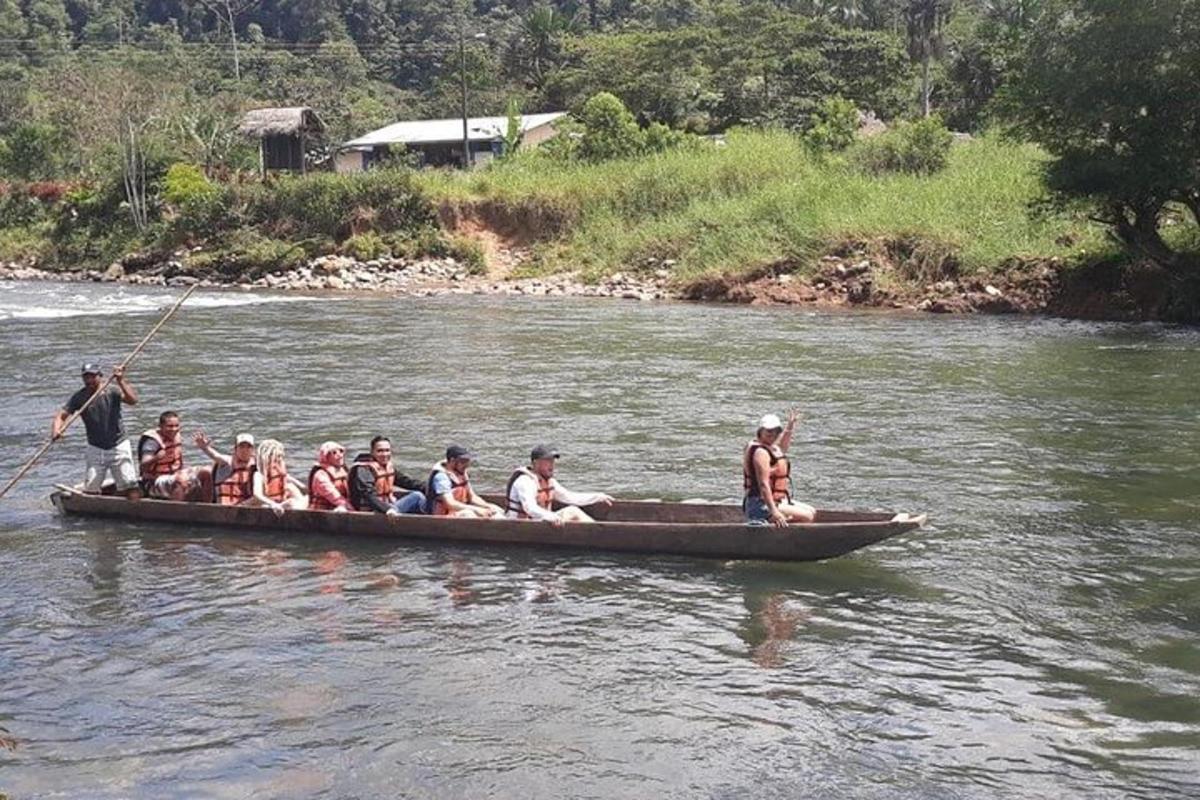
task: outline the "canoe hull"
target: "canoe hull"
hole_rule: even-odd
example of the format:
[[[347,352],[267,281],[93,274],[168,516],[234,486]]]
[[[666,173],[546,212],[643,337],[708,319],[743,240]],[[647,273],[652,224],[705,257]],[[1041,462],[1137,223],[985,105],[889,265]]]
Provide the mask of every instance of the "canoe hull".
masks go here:
[[[808,561],[832,558],[920,527],[918,522],[891,522],[891,513],[821,511],[815,523],[779,529],[743,524],[739,508],[730,505],[618,501],[613,507],[589,509],[600,520],[592,524],[569,524],[558,528],[543,522],[496,519],[469,520],[415,515],[388,516],[374,513],[336,513],[320,511],[289,511],[278,517],[267,508],[234,507],[155,500],[128,501],[123,498],[60,491],[52,495],[52,502],[65,514],[291,533],[396,538],[502,545],[554,546],[578,549],[715,558],[784,561]]]

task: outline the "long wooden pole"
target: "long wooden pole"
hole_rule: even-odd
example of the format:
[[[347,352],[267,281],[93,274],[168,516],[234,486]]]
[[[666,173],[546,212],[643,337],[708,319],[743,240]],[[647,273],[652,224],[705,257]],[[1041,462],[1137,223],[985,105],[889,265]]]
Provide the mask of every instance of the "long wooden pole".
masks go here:
[[[52,436],[32,457],[10,481],[0,491],[0,498],[4,497],[33,467],[61,436],[106,389],[113,382],[113,376],[109,375],[98,391],[92,394],[77,411],[67,418],[60,430],[59,437]],[[136,358],[150,341],[178,310],[198,286],[194,283],[146,335],[132,352],[120,363],[119,368],[123,370]]]

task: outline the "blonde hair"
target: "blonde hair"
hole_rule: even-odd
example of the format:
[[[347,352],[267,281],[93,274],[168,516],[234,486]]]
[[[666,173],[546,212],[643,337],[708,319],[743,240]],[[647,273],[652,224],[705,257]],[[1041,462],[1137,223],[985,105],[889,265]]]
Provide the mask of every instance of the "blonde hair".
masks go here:
[[[257,468],[263,472],[264,476],[268,476],[273,462],[277,459],[281,460],[285,458],[285,449],[280,441],[272,439],[265,439],[258,444],[256,452],[256,462]]]

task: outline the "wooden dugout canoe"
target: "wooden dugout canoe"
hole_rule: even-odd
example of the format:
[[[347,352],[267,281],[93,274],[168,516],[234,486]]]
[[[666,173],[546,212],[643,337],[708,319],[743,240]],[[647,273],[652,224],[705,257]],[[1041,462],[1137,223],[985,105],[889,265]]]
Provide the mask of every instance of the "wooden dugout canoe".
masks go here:
[[[730,504],[677,503],[652,501],[616,501],[611,508],[598,506],[585,509],[598,520],[593,524],[568,524],[558,528],[543,522],[498,519],[459,519],[418,515],[387,516],[375,513],[336,513],[321,511],[289,511],[278,517],[267,508],[235,507],[145,499],[133,502],[117,497],[59,491],[50,496],[55,506],[65,514],[294,533],[388,537],[502,545],[529,545],[731,559],[790,561],[809,561],[833,558],[922,526],[919,520],[892,522],[893,513],[821,510],[813,524],[796,524],[784,529],[745,525],[740,507]]]

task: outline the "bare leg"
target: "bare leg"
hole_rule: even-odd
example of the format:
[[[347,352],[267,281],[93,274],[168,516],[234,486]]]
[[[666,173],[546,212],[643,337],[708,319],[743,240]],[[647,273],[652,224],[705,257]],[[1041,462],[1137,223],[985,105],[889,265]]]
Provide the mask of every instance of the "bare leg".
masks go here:
[[[457,518],[464,518],[468,519],[475,518],[482,518],[486,516],[484,510],[476,507],[467,507],[451,513],[450,516]]]
[[[785,516],[789,522],[810,523],[814,521],[816,514],[815,508],[807,504],[794,501],[777,503],[778,508]]]
[[[574,506],[567,506],[558,511],[561,519],[565,522],[573,522],[588,523],[595,522],[593,518],[579,508]]]

